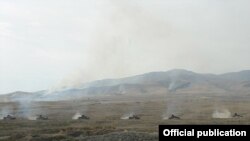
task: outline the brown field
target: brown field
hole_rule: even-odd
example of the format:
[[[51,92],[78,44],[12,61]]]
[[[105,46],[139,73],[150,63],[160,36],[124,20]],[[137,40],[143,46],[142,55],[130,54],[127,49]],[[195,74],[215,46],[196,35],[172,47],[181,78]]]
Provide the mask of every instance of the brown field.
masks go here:
[[[28,109],[20,108],[20,103],[0,103],[0,107],[11,107],[15,116],[17,117],[17,120],[8,121],[2,120],[0,122],[0,141],[14,141],[18,140],[23,141],[42,141],[73,140],[122,140],[126,141],[141,140],[158,140],[157,136],[158,126],[160,124],[250,124],[250,99],[247,97],[243,97],[219,96],[205,95],[201,96],[196,94],[179,94],[180,98],[166,96],[162,95],[152,96],[153,95],[135,96],[124,96],[90,97],[85,99],[72,101],[48,102],[40,102],[30,103]],[[217,108],[227,108],[232,114],[236,112],[244,116],[240,118],[234,118],[220,119],[212,118],[212,113]],[[171,103],[177,115],[181,117],[181,120],[163,120],[162,117],[167,110],[167,106],[172,106],[168,103]],[[31,115],[43,114],[48,116],[49,120],[41,121],[29,120],[20,115],[28,110]],[[122,120],[121,118],[124,114],[132,112],[140,116],[141,120]],[[77,112],[81,112],[90,117],[90,120],[72,120],[72,116]]]

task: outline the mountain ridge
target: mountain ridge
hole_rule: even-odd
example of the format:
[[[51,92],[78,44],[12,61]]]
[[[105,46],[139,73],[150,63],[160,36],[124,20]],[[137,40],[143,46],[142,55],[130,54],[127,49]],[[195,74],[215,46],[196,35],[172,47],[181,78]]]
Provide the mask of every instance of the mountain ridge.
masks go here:
[[[206,92],[223,93],[242,92],[247,93],[250,88],[250,70],[247,70],[222,74],[210,74],[198,73],[182,69],[172,69],[174,70],[165,71],[151,72],[138,75],[115,79],[108,79],[98,80],[82,84],[78,87],[75,87],[52,92],[47,91],[29,92],[15,92],[0,96],[10,100],[27,99],[58,99],[60,100],[73,98],[71,97],[79,98],[87,96],[105,95],[144,94],[166,93],[173,92],[183,92],[190,93],[188,92],[202,93]]]

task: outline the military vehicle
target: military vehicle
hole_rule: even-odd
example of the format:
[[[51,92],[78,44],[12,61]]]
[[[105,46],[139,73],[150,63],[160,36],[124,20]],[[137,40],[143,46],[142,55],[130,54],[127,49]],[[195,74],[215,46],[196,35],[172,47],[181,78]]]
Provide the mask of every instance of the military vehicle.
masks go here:
[[[88,116],[82,115],[79,117],[78,118],[79,120],[84,119],[85,120],[89,120],[90,118]]]
[[[131,115],[131,117],[130,115],[128,119],[134,119],[139,120],[141,118],[139,116],[135,115]]]
[[[176,116],[173,114],[167,119],[180,119],[180,117]]]
[[[5,120],[15,120],[17,118],[11,115],[7,115],[7,116],[2,119]]]
[[[36,119],[37,120],[48,120],[48,117],[42,115],[38,115]]]
[[[239,117],[243,117],[243,116],[237,113],[234,113],[232,117],[236,118]]]

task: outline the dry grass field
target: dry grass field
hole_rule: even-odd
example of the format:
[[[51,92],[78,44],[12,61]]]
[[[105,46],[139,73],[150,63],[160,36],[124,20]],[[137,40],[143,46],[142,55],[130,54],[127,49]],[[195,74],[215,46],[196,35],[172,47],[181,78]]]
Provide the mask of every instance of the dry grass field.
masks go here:
[[[246,97],[238,98],[233,98],[225,96],[203,96],[203,97],[192,94],[178,94],[182,98],[168,97],[163,95],[151,96],[153,95],[137,96],[126,96],[98,97],[72,101],[42,102],[29,103],[29,107],[21,108],[19,103],[1,103],[0,107],[11,107],[13,116],[14,115],[18,118],[15,120],[0,120],[0,141],[14,141],[18,140],[23,141],[42,141],[73,140],[122,140],[126,141],[149,140],[158,140],[157,136],[158,126],[160,124],[250,124],[250,115],[249,113],[250,99]],[[232,114],[236,112],[243,115],[243,117],[237,118],[230,117],[228,118],[212,118],[213,110],[220,109],[227,109]],[[49,120],[29,120],[23,116],[19,116],[26,112],[31,116],[42,114],[48,116]],[[169,110],[181,118],[180,120],[164,120],[163,117],[168,111]],[[77,112],[87,115],[91,119],[87,120],[72,120],[73,115]],[[125,120],[120,118],[128,113],[133,113],[139,116],[140,120]]]

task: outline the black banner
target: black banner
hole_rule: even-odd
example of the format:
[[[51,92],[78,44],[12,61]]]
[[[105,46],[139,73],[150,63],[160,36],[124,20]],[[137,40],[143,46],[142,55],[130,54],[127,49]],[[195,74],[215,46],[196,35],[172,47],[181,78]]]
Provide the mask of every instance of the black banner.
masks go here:
[[[195,141],[210,140],[215,139],[219,139],[223,140],[228,139],[238,139],[235,141],[242,141],[249,140],[250,135],[250,125],[159,125],[159,141],[172,140],[176,140]]]

